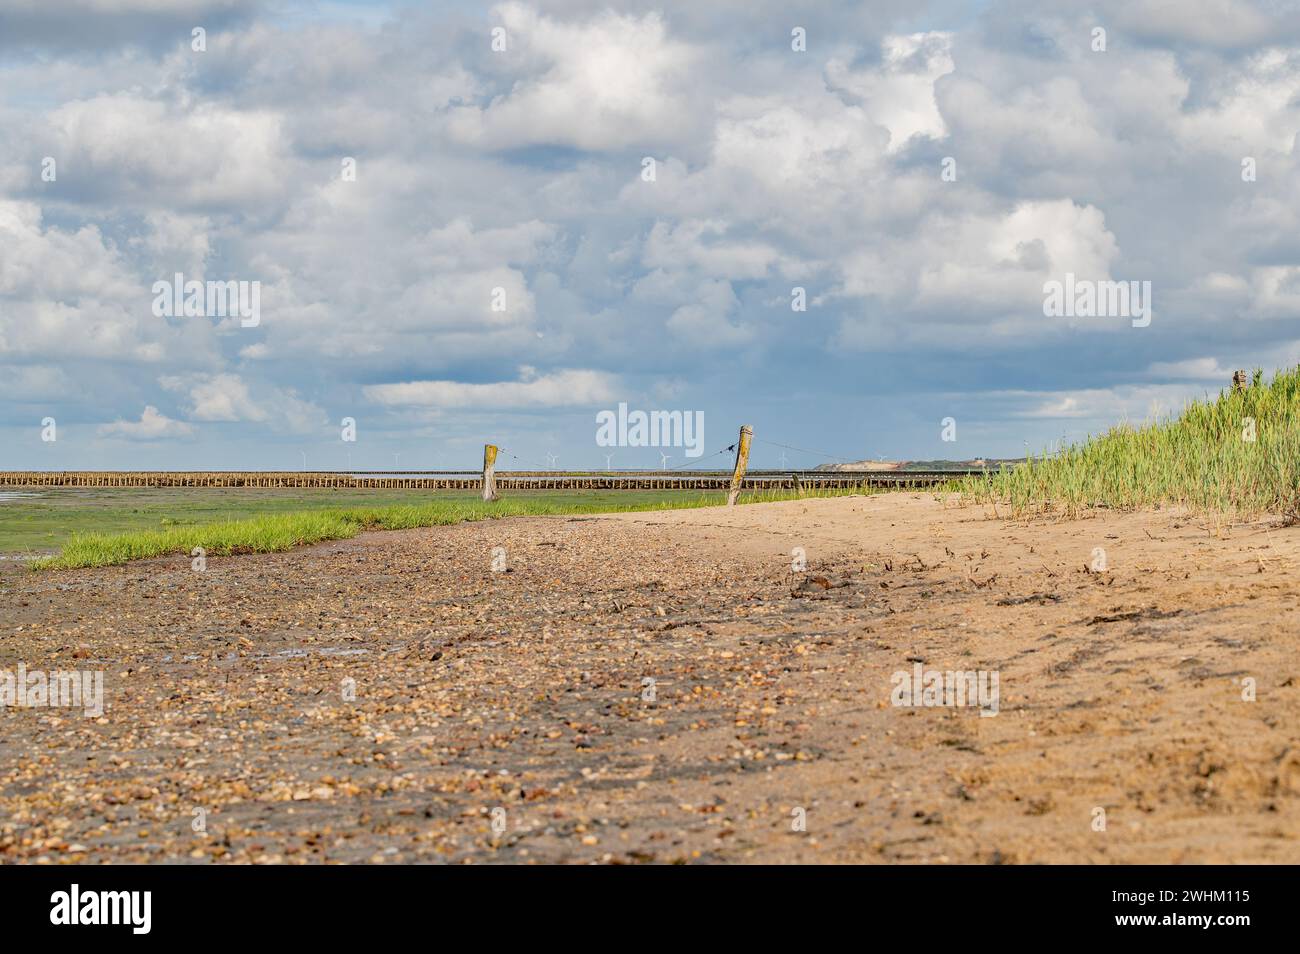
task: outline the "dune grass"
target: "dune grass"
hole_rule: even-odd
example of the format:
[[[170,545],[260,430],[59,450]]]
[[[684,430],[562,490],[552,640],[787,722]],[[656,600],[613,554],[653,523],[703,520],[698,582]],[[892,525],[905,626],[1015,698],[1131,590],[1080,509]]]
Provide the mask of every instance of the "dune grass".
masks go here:
[[[966,499],[1007,506],[1016,514],[1059,511],[1071,516],[1091,507],[1130,509],[1161,504],[1186,506],[1193,511],[1239,517],[1273,513],[1296,517],[1300,476],[1300,368],[1279,371],[1267,385],[1257,369],[1252,386],[1240,391],[1226,389],[1214,397],[1192,402],[1175,418],[1134,426],[1124,422],[1104,434],[987,477],[964,478],[953,485]]]
[[[261,515],[251,518],[207,523],[202,525],[118,533],[76,533],[57,556],[30,562],[32,569],[66,569],[124,564],[129,561],[172,554],[192,554],[200,547],[206,556],[280,552],[299,546],[352,537],[363,531],[407,529],[513,516],[566,515],[707,507],[723,504],[725,493],[702,494],[695,496],[683,494],[667,499],[612,502],[607,498],[562,500],[510,497],[491,503],[461,499],[434,499],[422,504],[330,509]],[[788,499],[870,493],[866,487],[833,491],[744,493],[738,502],[745,504]]]

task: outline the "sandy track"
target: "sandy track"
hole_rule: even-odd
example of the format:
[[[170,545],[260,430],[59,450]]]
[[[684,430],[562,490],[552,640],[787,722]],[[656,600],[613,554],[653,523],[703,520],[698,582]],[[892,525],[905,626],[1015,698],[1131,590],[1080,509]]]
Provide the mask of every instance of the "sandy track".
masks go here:
[[[531,518],[375,535],[281,555],[211,560],[202,574],[181,558],[112,569],[0,577],[0,667],[104,669],[109,705],[98,721],[66,709],[0,709],[0,861],[416,861],[1123,862],[1300,861],[1300,613],[1300,532],[1261,522],[1218,537],[1200,521],[1169,512],[1032,523],[990,520],[981,508],[944,508],[928,495],[896,494],[720,509],[578,518]],[[982,718],[975,707],[893,707],[891,674],[922,668],[998,672],[999,715]],[[1107,572],[1089,572],[1095,546],[1105,549]],[[792,548],[806,551],[807,571],[791,573]],[[509,572],[492,572],[493,548],[503,547]],[[1255,679],[1256,701],[1243,701],[1243,678]],[[791,830],[801,809],[807,831]]]

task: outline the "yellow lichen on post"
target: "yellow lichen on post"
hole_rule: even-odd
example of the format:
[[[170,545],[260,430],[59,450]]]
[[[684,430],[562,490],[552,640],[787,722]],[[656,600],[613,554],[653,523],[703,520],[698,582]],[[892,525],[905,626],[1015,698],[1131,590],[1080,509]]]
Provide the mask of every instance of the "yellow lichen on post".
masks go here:
[[[736,447],[737,451],[735,464],[727,500],[727,506],[733,506],[738,498],[742,482],[746,472],[753,430],[750,425],[743,425],[740,430],[740,435]]]
[[[498,448],[491,444],[486,444],[484,453],[482,500],[488,502],[498,500],[499,496],[496,491],[495,478],[495,465],[498,452]]]
[[[496,461],[498,454],[498,446],[486,443],[484,451],[483,480],[482,500],[487,501],[494,501],[500,499],[496,489],[495,468]]]

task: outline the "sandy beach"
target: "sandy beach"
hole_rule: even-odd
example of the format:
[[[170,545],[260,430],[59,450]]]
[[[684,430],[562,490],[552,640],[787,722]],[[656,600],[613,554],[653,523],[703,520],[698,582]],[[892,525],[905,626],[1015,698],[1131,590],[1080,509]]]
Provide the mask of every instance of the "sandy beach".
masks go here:
[[[1013,520],[917,493],[575,518],[522,518],[384,533],[274,555],[210,558],[201,573],[184,556],[96,570],[34,572],[0,565],[0,669],[103,671],[104,713],[18,705],[0,711],[0,860],[7,862],[607,862],[1107,863],[1300,862],[1300,585],[1300,531],[1266,520],[1226,528],[1174,510],[1092,514],[1079,520]],[[895,674],[919,671],[997,673],[997,706],[894,705]]]

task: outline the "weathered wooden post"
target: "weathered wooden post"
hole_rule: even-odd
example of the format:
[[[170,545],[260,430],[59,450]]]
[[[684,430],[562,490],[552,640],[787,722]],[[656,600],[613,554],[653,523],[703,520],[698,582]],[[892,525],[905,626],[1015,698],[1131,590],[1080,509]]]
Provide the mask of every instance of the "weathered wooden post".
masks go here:
[[[495,485],[495,465],[498,452],[497,446],[486,443],[484,451],[482,499],[487,502],[499,500]]]
[[[750,425],[743,425],[740,429],[740,435],[736,447],[736,460],[727,501],[727,506],[734,506],[739,495],[742,482],[746,472],[753,430]]]

